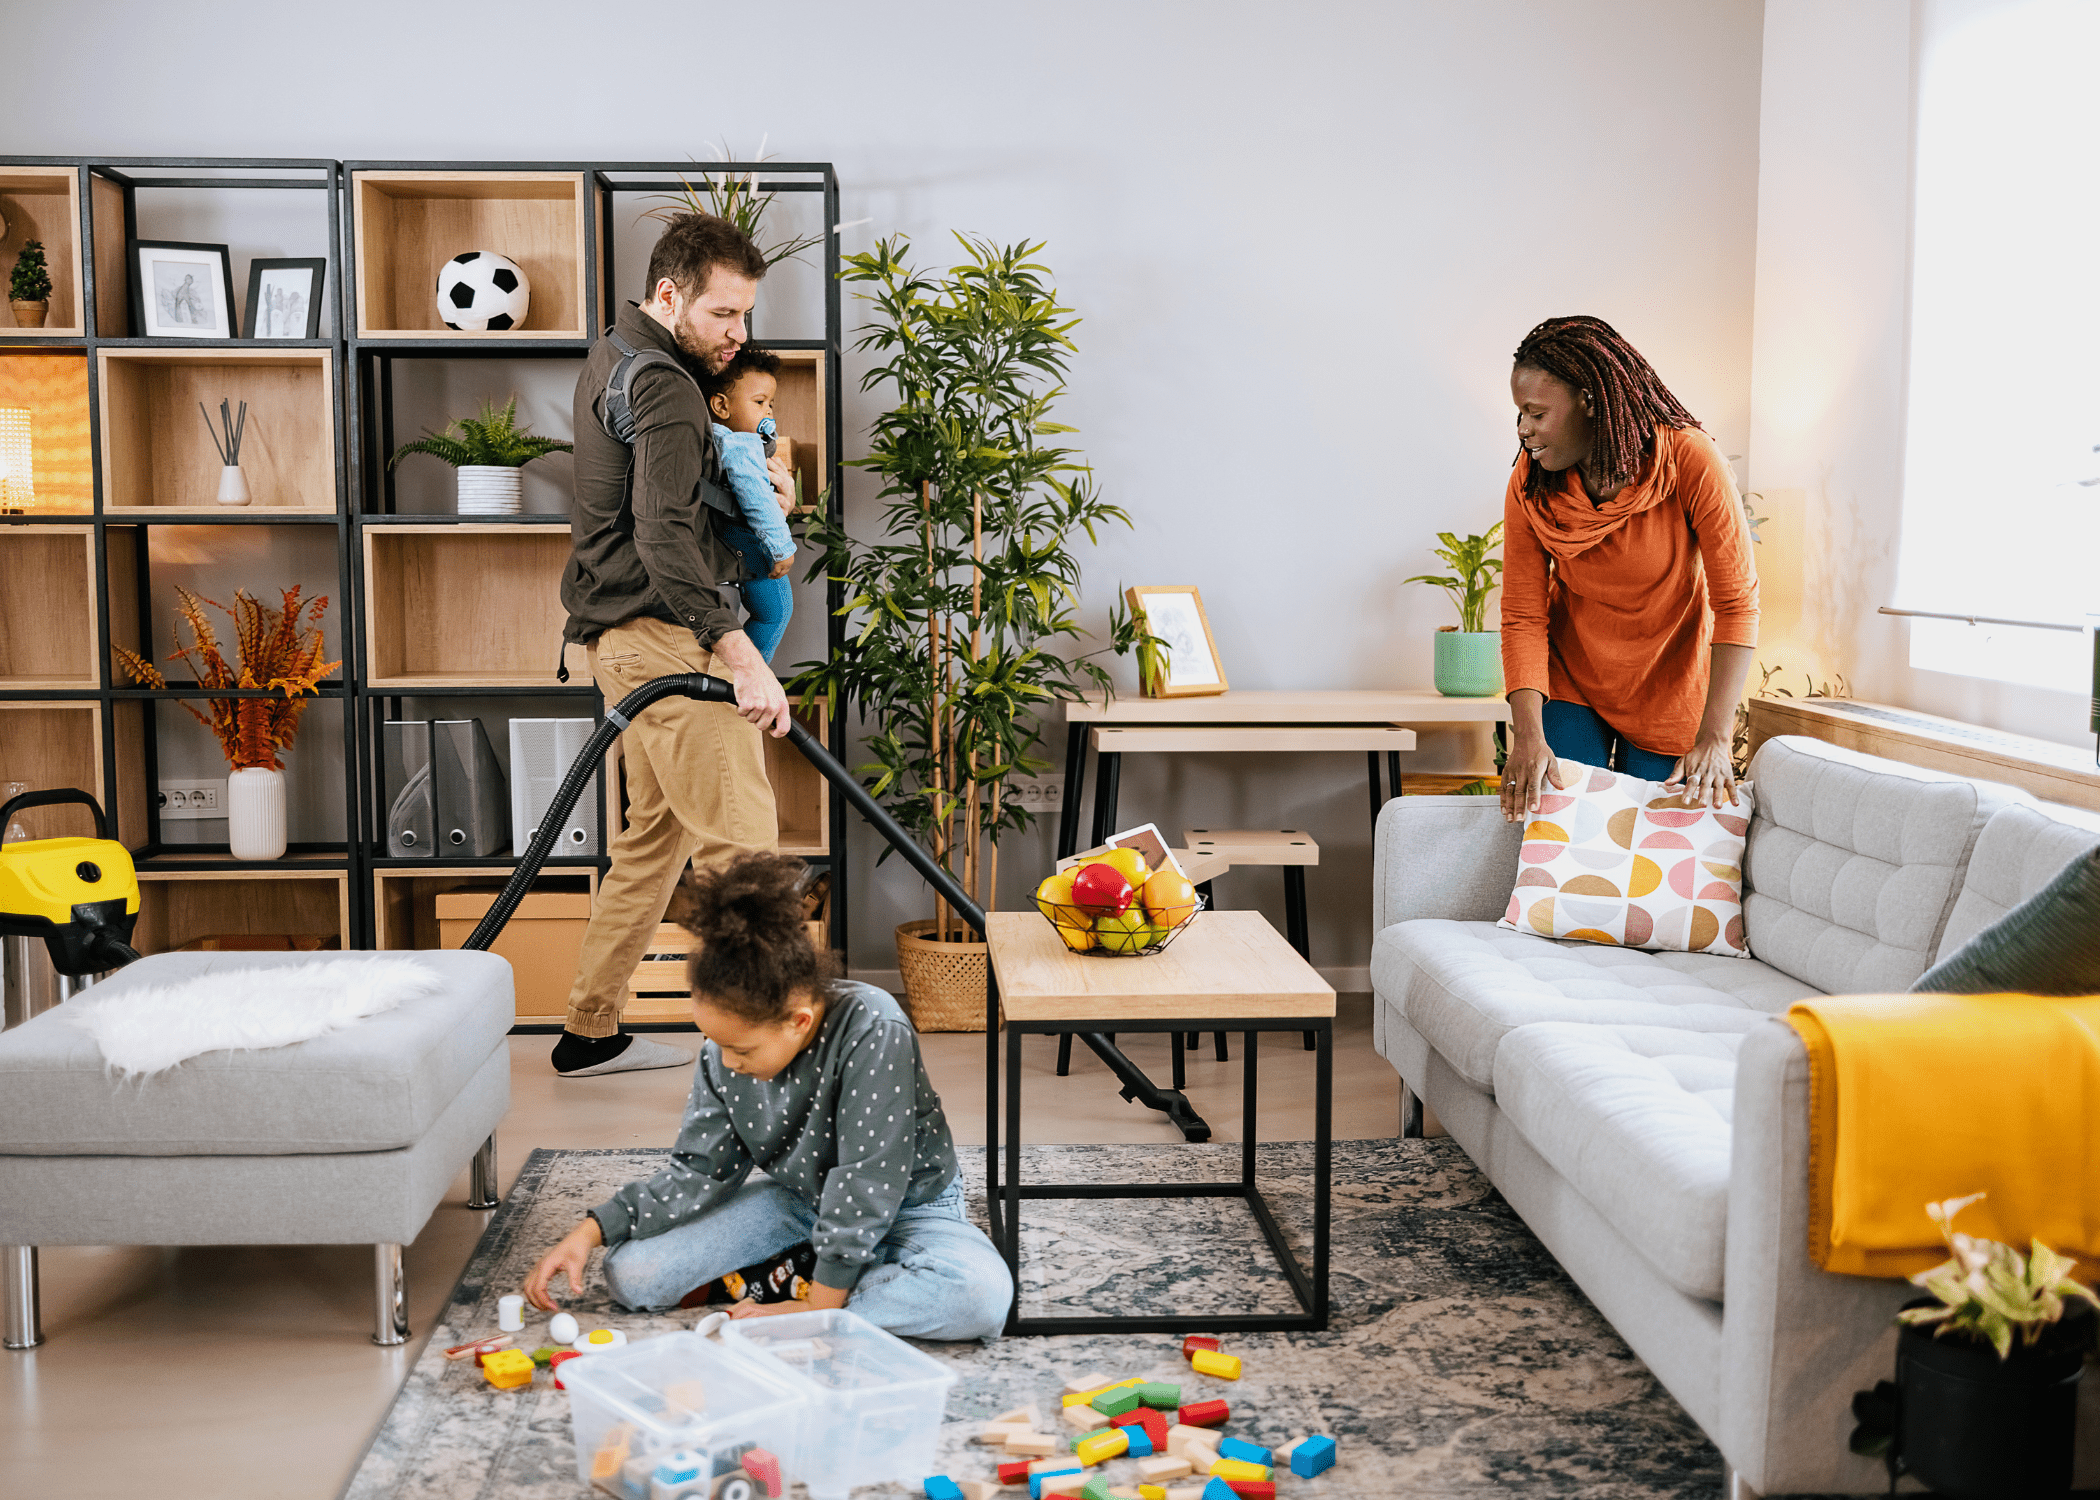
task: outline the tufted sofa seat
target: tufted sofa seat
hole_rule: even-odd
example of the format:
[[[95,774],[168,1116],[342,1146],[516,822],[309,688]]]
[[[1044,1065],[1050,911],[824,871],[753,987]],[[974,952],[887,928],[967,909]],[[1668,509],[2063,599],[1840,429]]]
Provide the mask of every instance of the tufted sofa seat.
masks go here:
[[[2100,840],[2100,820],[2004,788],[1788,737],[1767,742],[1750,768],[1758,799],[1745,857],[1745,921],[1754,958],[1653,952],[1557,940],[1497,926],[1514,878],[1521,831],[1487,798],[1394,798],[1380,817],[1374,885],[1374,1043],[1725,1454],[1737,1493],[1882,1493],[1887,1475],[1847,1451],[1850,1393],[1886,1376],[1894,1357],[1890,1318],[1909,1286],[1817,1272],[1806,1254],[1807,1059],[1792,1031],[1775,1021],[1793,1001],[1822,993],[1896,993]]]

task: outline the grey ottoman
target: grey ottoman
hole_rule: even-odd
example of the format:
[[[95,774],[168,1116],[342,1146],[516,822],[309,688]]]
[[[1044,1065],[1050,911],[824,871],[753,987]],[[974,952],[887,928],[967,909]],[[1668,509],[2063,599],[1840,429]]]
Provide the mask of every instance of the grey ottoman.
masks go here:
[[[48,1244],[135,1245],[369,1243],[375,1245],[377,1302],[374,1341],[389,1346],[407,1339],[400,1248],[417,1236],[463,1164],[474,1163],[472,1208],[495,1207],[494,1130],[509,1107],[508,1031],[514,1019],[512,970],[506,960],[480,951],[429,951],[403,955],[441,975],[444,989],[325,1037],[281,1048],[205,1053],[153,1077],[121,1083],[108,1069],[94,1040],[66,1021],[63,1005],[0,1035],[0,1247],[5,1247],[5,1344],[20,1349],[39,1343],[35,1246]],[[297,986],[301,966],[343,958],[341,953],[279,954],[173,953],[145,958],[90,991],[97,996],[229,970],[282,969],[287,991]]]

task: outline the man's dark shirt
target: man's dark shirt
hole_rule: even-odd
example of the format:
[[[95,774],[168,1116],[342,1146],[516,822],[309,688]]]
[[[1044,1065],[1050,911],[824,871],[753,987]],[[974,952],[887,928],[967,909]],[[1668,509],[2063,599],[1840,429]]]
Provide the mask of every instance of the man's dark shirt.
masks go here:
[[[695,383],[660,365],[642,365],[629,380],[629,398],[637,428],[632,450],[606,432],[602,416],[606,382],[623,355],[608,338],[595,343],[579,379],[574,398],[575,480],[571,555],[561,579],[560,597],[569,615],[563,639],[588,644],[613,625],[640,616],[664,619],[690,628],[701,646],[711,651],[720,636],[741,627],[735,582],[743,576],[742,560],[716,535],[720,514],[705,502],[711,454],[710,422],[704,399]],[[680,352],[670,331],[630,302],[619,313],[614,326],[631,347],[669,352],[700,379],[705,372]]]

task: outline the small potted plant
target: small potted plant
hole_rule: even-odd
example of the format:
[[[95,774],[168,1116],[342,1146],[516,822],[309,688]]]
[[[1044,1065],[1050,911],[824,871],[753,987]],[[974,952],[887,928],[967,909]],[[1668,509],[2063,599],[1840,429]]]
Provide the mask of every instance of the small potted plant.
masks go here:
[[[555,451],[574,451],[571,443],[531,434],[528,427],[516,424],[516,397],[500,410],[485,402],[478,417],[457,419],[441,434],[430,434],[402,445],[390,459],[390,468],[407,455],[421,453],[438,457],[458,470],[458,506],[460,515],[514,515],[522,512],[522,466]]]
[[[1985,1195],[1977,1194],[1925,1207],[1952,1252],[1949,1260],[1909,1279],[1932,1294],[1907,1304],[1898,1316],[1897,1380],[1854,1398],[1861,1426],[1852,1439],[1853,1451],[1886,1459],[1892,1477],[1908,1473],[1940,1495],[1980,1500],[2067,1494],[2071,1489],[2078,1387],[2100,1297],[2070,1276],[2075,1262],[2035,1240],[2027,1257],[2007,1245],[1953,1231],[1953,1218]]]
[[[1460,537],[1448,532],[1437,533],[1440,546],[1432,549],[1451,571],[1450,575],[1418,575],[1403,582],[1432,584],[1445,590],[1459,610],[1460,625],[1440,627],[1435,639],[1434,685],[1444,696],[1493,697],[1503,692],[1499,631],[1486,630],[1484,620],[1487,597],[1496,587],[1504,562],[1493,554],[1499,547],[1503,523],[1497,521],[1485,534]]]
[[[52,287],[42,242],[33,240],[25,243],[17,258],[10,277],[10,306],[18,327],[39,328],[45,325]]]

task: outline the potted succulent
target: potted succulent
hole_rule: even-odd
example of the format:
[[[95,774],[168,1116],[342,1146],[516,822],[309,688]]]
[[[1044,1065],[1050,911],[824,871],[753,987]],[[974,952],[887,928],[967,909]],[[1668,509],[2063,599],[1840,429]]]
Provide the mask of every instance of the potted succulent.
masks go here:
[[[326,661],[320,624],[329,600],[324,596],[303,603],[299,586],[281,592],[281,607],[271,608],[240,589],[231,608],[203,599],[178,585],[179,617],[191,627],[192,644],[178,646],[168,659],[188,663],[202,688],[281,692],[281,696],[206,699],[207,714],[186,698],[181,706],[216,735],[230,766],[227,815],[230,852],[235,859],[263,861],[281,858],[287,846],[287,820],[281,751],[292,748],[308,694],[342,663]],[[208,604],[233,618],[240,662],[238,671],[225,662],[203,605]],[[112,649],[133,680],[160,691],[169,685],[159,669],[126,647]]]
[[[1032,244],[1004,248],[960,236],[963,262],[938,277],[909,268],[902,237],[848,259],[841,279],[866,285],[875,315],[857,344],[877,359],[861,388],[891,387],[897,404],[874,420],[869,456],[852,461],[881,478],[882,534],[864,543],[819,514],[809,533],[828,575],[845,589],[846,644],[826,662],[800,664],[789,686],[806,701],[822,695],[835,715],[850,701],[865,719],[871,763],[859,768],[871,791],[986,910],[995,906],[999,839],[1033,819],[1004,793],[1007,777],[1047,769],[1048,759],[1034,757],[1039,709],[1111,682],[1091,653],[1061,654],[1086,633],[1078,620],[1079,545],[1106,524],[1131,525],[1125,511],[1102,500],[1079,454],[1052,441],[1073,430],[1051,421],[1077,321],[1058,299]],[[975,1030],[984,1024],[986,948],[942,900],[930,918],[896,929],[908,1008],[920,1029]],[[1143,636],[1119,600],[1111,609],[1109,650],[1127,654]]]
[[[1926,1205],[1952,1252],[1949,1261],[1909,1278],[1932,1295],[1908,1303],[1898,1315],[1897,1379],[1854,1398],[1861,1425],[1852,1437],[1853,1452],[1885,1458],[1893,1478],[1908,1473],[1936,1493],[1962,1500],[1993,1500],[2066,1494],[2071,1490],[2078,1386],[2100,1298],[2070,1275],[2075,1262],[2035,1240],[2027,1257],[2007,1245],[1954,1232],[1953,1218],[1984,1194]]]
[[[1445,590],[1459,610],[1460,625],[1440,627],[1435,639],[1434,685],[1444,696],[1493,697],[1503,692],[1499,631],[1486,630],[1484,620],[1486,602],[1503,568],[1502,559],[1492,555],[1500,545],[1502,522],[1496,522],[1485,534],[1460,537],[1448,532],[1437,533],[1441,545],[1431,550],[1452,570],[1449,575],[1418,575],[1403,582],[1432,584]]]
[[[520,514],[522,507],[522,466],[555,451],[574,451],[571,443],[532,434],[515,420],[516,396],[500,411],[486,401],[478,417],[457,419],[442,432],[403,444],[390,459],[390,469],[409,454],[429,454],[455,467],[458,473],[458,506],[460,515]]]
[[[39,328],[45,325],[52,287],[42,241],[26,241],[19,254],[10,276],[10,306],[18,327]]]

